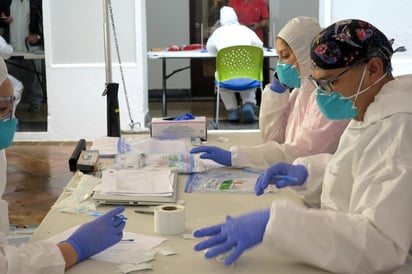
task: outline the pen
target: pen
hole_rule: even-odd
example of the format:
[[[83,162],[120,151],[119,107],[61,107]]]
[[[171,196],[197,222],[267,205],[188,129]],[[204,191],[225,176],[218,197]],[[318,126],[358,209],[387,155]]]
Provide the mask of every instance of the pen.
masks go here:
[[[154,215],[154,212],[152,211],[146,211],[140,210],[136,210],[133,212],[141,214],[145,214]]]
[[[277,179],[282,179],[290,181],[297,182],[298,180],[299,179],[293,176],[283,175],[272,175],[272,178]],[[261,175],[264,173],[262,172],[248,168],[244,168],[241,170],[245,172],[252,173]]]
[[[123,215],[116,215],[114,218],[116,219],[127,220],[127,219],[128,218]]]
[[[123,239],[120,241],[134,242],[134,239],[130,238],[131,239]]]
[[[282,175],[273,175],[272,178],[277,179],[282,179],[290,181],[297,182],[298,180],[298,178],[292,176]]]
[[[87,214],[87,215],[97,217],[99,217],[105,214],[102,212],[90,212],[88,213]],[[128,218],[123,215],[117,215],[112,219],[116,219],[127,220]]]

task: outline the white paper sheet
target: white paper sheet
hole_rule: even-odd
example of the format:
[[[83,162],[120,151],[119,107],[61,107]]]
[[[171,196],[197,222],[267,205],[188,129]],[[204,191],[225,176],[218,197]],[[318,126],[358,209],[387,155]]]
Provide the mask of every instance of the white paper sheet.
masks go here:
[[[90,258],[91,259],[113,263],[122,264],[133,263],[137,264],[143,262],[153,259],[151,256],[145,254],[146,251],[150,250],[160,244],[167,239],[163,238],[150,236],[129,232],[124,232],[123,239],[133,239],[133,241],[122,241],[103,251]],[[76,226],[61,233],[47,239],[49,241],[56,243],[56,244],[67,239],[79,226]]]
[[[143,195],[148,195],[171,196],[173,192],[173,177],[169,169],[159,170],[119,170],[112,169],[108,170],[104,170],[102,174],[102,182],[93,189],[105,194],[120,195],[132,195],[136,194]]]

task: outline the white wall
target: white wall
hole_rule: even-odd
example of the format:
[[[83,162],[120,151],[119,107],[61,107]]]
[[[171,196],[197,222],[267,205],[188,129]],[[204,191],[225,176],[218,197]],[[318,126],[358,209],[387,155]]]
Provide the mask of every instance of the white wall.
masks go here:
[[[102,96],[106,81],[104,51],[103,6],[104,0],[43,0],[47,84],[48,96],[48,132],[17,132],[14,140],[76,140],[83,138],[90,140],[107,134],[106,103],[106,97]],[[112,0],[114,14],[127,90],[131,108],[132,119],[136,122],[143,124],[148,111],[147,86],[146,34],[145,1],[123,0]],[[115,49],[112,42],[111,52],[112,58],[112,82],[119,82],[119,95],[121,130],[128,130],[129,119]]]
[[[297,16],[308,16],[318,18],[318,13],[319,9],[318,4],[319,0],[307,0],[303,1],[299,0],[290,0],[286,1],[278,0],[268,0],[270,7],[270,28],[272,32],[274,27],[275,31],[275,36],[289,20]]]
[[[405,46],[408,50],[405,52],[395,53],[392,60],[394,75],[399,75],[412,73],[412,21],[409,19],[412,8],[412,1],[408,0],[393,0],[389,1],[383,0],[365,0],[361,1],[355,0],[336,1],[330,0],[320,0],[320,5],[321,25],[325,27],[336,21],[344,19],[361,19],[369,22],[382,31],[389,39],[394,38],[395,40],[393,47]]]
[[[147,48],[165,48],[169,45],[176,45],[180,46],[190,44],[189,21],[189,0],[174,0],[170,1],[162,0],[146,0],[147,16]],[[148,81],[149,89],[162,89],[162,80],[161,75],[162,71],[161,60],[148,60]],[[185,70],[168,79],[167,84],[167,89],[190,89],[190,70]],[[187,66],[191,63],[187,60],[167,60],[167,72],[169,73],[176,69]]]

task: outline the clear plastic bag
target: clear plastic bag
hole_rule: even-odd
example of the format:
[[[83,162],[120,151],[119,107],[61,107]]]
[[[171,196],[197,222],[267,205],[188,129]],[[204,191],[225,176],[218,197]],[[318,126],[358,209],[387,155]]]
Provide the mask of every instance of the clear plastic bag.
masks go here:
[[[127,153],[117,154],[114,161],[113,168],[116,169],[162,169],[167,168],[179,173],[194,173],[203,172],[207,170],[202,161],[197,157],[189,152],[184,153]]]

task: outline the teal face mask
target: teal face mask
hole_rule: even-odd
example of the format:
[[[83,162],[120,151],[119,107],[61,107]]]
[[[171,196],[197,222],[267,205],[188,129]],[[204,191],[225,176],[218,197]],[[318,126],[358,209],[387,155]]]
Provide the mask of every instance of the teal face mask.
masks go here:
[[[332,120],[340,120],[356,118],[358,115],[358,110],[353,104],[352,100],[348,98],[341,95],[340,93],[332,91],[333,92],[324,92],[322,89],[318,88],[316,90],[316,101],[319,108],[326,118]]]
[[[10,115],[0,119],[0,150],[8,147],[12,144],[17,125],[17,120],[16,118],[12,119],[10,119],[11,115]]]
[[[334,91],[325,91],[319,88],[316,89],[316,101],[319,108],[326,118],[332,120],[340,120],[357,118],[359,114],[355,103],[359,95],[369,90],[373,86],[384,78],[388,74],[386,73],[383,75],[371,85],[365,89],[361,90],[360,89],[364,80],[365,73],[367,68],[365,65],[362,75],[358,88],[357,92],[351,96],[346,97],[339,93]],[[354,102],[350,99],[355,97]]]
[[[298,72],[294,66],[288,63],[282,62],[277,62],[276,69],[279,81],[283,84],[289,87],[299,88],[301,84],[300,80],[300,76]]]

